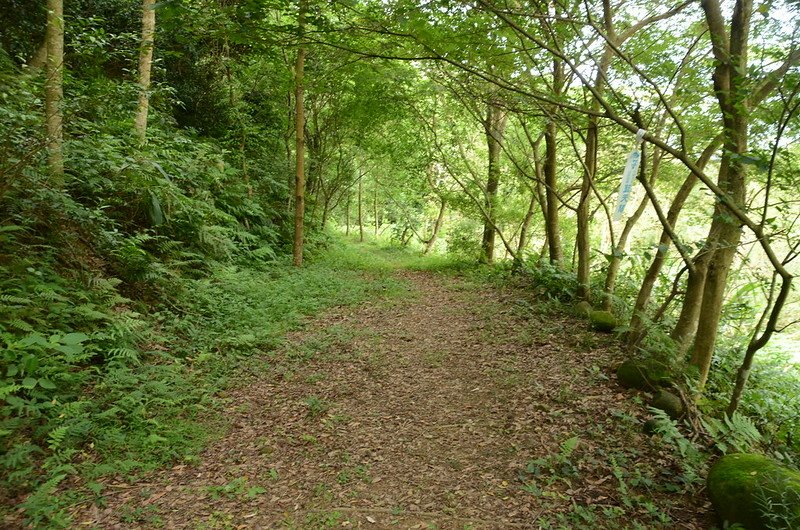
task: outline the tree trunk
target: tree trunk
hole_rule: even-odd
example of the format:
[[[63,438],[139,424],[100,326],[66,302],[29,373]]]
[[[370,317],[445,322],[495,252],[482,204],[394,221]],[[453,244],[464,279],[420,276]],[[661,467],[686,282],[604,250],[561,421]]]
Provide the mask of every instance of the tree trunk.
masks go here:
[[[546,125],[545,141],[546,153],[544,168],[546,209],[545,229],[547,234],[549,262],[560,268],[563,264],[563,250],[561,239],[559,221],[559,206],[557,186],[557,124],[552,118]]]
[[[46,32],[47,52],[45,94],[46,128],[48,163],[50,179],[55,187],[63,187],[64,179],[63,124],[63,79],[64,57],[64,29],[63,6],[62,0],[47,0],[47,27]]]
[[[286,155],[287,169],[287,187],[288,191],[287,196],[287,214],[292,212],[293,208],[293,201],[295,193],[295,187],[296,181],[295,177],[289,169],[292,164],[292,158],[291,140],[293,129],[292,124],[296,122],[296,118],[293,113],[293,91],[289,90],[286,94],[287,110],[287,127],[283,137]]]
[[[321,220],[320,224],[320,228],[323,232],[326,226],[329,213],[330,199],[324,196],[323,197],[323,208]]]
[[[488,149],[488,175],[485,193],[485,207],[487,218],[484,224],[484,229],[483,233],[481,262],[491,264],[494,260],[495,234],[495,218],[494,211],[500,176],[500,164],[501,144],[503,140],[507,116],[506,112],[494,103],[490,103],[487,108],[487,115],[484,125]]]
[[[362,181],[363,180],[359,179],[358,190],[358,214],[359,236],[359,241],[363,243],[364,239],[363,211],[362,205],[363,203],[362,197],[363,193],[362,185]]]
[[[380,224],[378,213],[378,183],[376,178],[373,199],[373,204],[374,226],[374,233],[376,238],[378,237]]]
[[[742,208],[745,202],[746,182],[746,168],[741,159],[746,154],[748,142],[747,81],[747,59],[748,39],[752,9],[752,0],[737,0],[733,11],[729,39],[721,14],[721,8],[718,0],[705,0],[701,4],[708,24],[716,63],[713,75],[714,86],[723,120],[724,148],[718,176],[718,185],[729,194],[727,199]],[[715,205],[714,215],[706,243],[706,250],[709,256],[709,265],[703,293],[699,319],[691,363],[699,368],[698,392],[702,392],[708,377],[715,344],[728,274],[741,237],[740,225],[723,200]]]
[[[441,202],[438,215],[433,228],[432,233],[429,239],[427,240],[425,249],[423,254],[427,255],[431,251],[435,244],[438,237],[439,232],[442,226],[444,220],[446,208],[446,202],[444,197],[440,197]]]
[[[523,250],[527,247],[528,239],[528,234],[532,220],[535,214],[537,203],[538,205],[537,196],[534,189],[532,190],[530,203],[525,216],[521,225],[517,249],[517,255],[519,259],[523,259]]]
[[[304,67],[306,50],[302,41],[298,49],[295,67],[295,131],[296,143],[295,154],[296,160],[295,191],[294,239],[293,244],[293,266],[301,267],[303,260],[305,193],[304,150],[304,130],[305,126],[304,105]],[[298,18],[298,24],[300,37],[302,40],[304,32],[306,4],[305,0],[301,0]]]
[[[547,235],[549,259],[551,263],[560,269],[563,264],[563,251],[559,223],[558,211],[559,207],[557,175],[557,135],[558,129],[554,113],[557,109],[551,108],[545,131],[545,153],[544,174],[546,193],[546,212],[545,227]],[[563,62],[557,58],[553,60],[552,83],[554,97],[557,98],[561,95],[564,82],[564,69]]]
[[[149,93],[151,78],[151,69],[154,45],[155,25],[155,0],[142,0],[142,29],[139,56],[138,78],[139,96],[137,111],[135,117],[134,130],[140,144],[145,144],[149,105]]]
[[[351,198],[349,194],[348,195],[348,196],[346,204],[346,236],[349,236],[350,232],[350,214]]]

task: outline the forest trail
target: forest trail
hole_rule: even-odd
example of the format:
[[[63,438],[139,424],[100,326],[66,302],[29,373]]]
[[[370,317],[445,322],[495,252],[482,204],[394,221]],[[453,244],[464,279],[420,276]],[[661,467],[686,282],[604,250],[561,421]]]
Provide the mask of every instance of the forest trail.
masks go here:
[[[396,274],[408,284],[408,295],[371,301],[358,307],[340,307],[328,312],[288,338],[287,346],[265,361],[263,373],[252,372],[228,395],[231,429],[207,449],[197,462],[155,472],[132,484],[106,484],[106,507],[83,506],[75,516],[76,527],[131,528],[607,528],[709,528],[709,509],[703,497],[666,493],[662,486],[678,474],[670,449],[640,435],[641,407],[610,377],[612,365],[622,358],[612,338],[587,331],[585,322],[540,311],[517,291],[480,287],[437,273],[402,271]]]

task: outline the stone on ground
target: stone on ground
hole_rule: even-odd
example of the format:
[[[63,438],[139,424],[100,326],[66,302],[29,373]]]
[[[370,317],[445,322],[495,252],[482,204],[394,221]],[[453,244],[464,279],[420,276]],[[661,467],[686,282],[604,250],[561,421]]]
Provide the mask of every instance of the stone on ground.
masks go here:
[[[632,359],[623,362],[617,369],[617,378],[620,385],[626,388],[632,388],[645,391],[653,391],[666,382],[668,382],[668,377],[664,369],[658,367],[655,363]]]
[[[664,390],[659,390],[655,395],[651,403],[652,407],[662,410],[672,419],[678,419],[684,414],[684,406],[679,396]]]
[[[589,314],[589,318],[593,329],[604,332],[610,332],[617,327],[617,323],[616,319],[612,313],[608,311],[591,311]]]
[[[707,481],[708,491],[717,514],[723,525],[739,524],[750,530],[786,528],[800,528],[800,473],[780,465],[765,456],[753,454],[729,454],[719,459],[710,470]]]

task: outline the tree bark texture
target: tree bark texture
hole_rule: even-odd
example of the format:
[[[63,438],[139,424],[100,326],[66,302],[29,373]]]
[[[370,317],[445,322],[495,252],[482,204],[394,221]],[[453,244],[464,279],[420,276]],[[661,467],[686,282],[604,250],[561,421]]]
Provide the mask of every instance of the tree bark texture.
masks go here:
[[[442,196],[440,199],[440,206],[437,218],[434,224],[430,238],[427,241],[423,254],[427,255],[433,248],[436,242],[443,223],[446,211],[446,201]]]
[[[142,28],[140,48],[139,53],[138,74],[139,98],[134,123],[134,130],[140,145],[145,143],[149,108],[149,92],[151,81],[152,60],[154,47],[155,25],[155,0],[142,0]]]
[[[500,163],[501,145],[503,140],[507,118],[507,113],[495,103],[490,103],[487,107],[487,115],[484,125],[488,150],[488,176],[485,191],[485,208],[487,219],[484,224],[481,259],[483,263],[490,264],[494,262],[495,231],[495,219],[496,197],[499,185],[500,175]]]
[[[364,241],[363,209],[363,183],[362,179],[359,179],[358,188],[358,203],[357,207],[358,213],[359,239],[360,243]]]
[[[727,192],[727,197],[715,204],[714,215],[704,250],[708,258],[708,269],[702,295],[699,318],[691,362],[700,369],[698,391],[702,392],[708,377],[714,350],[727,279],[742,234],[740,225],[725,203],[731,201],[742,209],[745,202],[746,180],[746,168],[741,159],[747,151],[748,142],[747,81],[747,55],[749,31],[753,5],[751,0],[736,0],[730,26],[730,38],[722,18],[719,0],[704,0],[701,4],[708,24],[716,63],[713,75],[714,86],[722,116],[724,140],[723,154],[718,175],[718,186]]]
[[[546,125],[545,134],[545,151],[544,174],[546,193],[546,218],[545,227],[547,234],[549,262],[560,268],[563,263],[563,251],[559,223],[559,207],[557,173],[557,133],[558,129],[554,114],[550,114]],[[560,59],[553,59],[553,77],[552,81],[554,97],[561,96],[564,80],[564,65]],[[554,113],[556,109],[552,108],[550,113]]]
[[[528,208],[520,228],[517,250],[517,256],[519,259],[523,259],[523,253],[528,244],[530,226],[534,217],[538,203],[538,198],[535,189],[531,189],[531,197]]]
[[[63,79],[64,57],[64,29],[63,6],[62,0],[47,0],[47,17],[46,40],[47,52],[45,93],[46,137],[49,175],[52,182],[56,187],[62,187],[64,179],[63,125]]]

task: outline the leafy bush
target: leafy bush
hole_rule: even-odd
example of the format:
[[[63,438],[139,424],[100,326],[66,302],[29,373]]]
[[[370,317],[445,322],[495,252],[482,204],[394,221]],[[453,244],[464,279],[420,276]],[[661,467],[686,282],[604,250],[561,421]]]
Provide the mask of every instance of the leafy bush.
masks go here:
[[[526,267],[522,269],[521,273],[527,281],[531,288],[540,294],[553,300],[558,300],[562,302],[569,302],[574,300],[577,292],[578,284],[577,277],[574,272],[564,270],[548,262],[543,262],[531,267]]]

